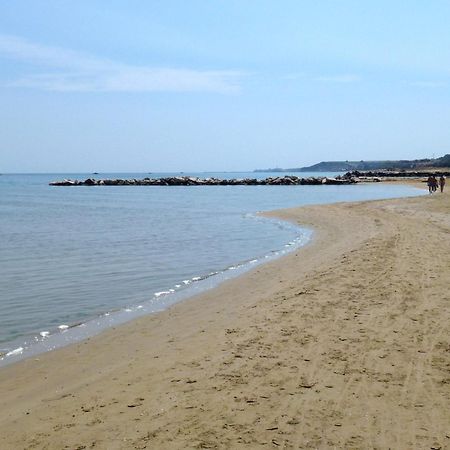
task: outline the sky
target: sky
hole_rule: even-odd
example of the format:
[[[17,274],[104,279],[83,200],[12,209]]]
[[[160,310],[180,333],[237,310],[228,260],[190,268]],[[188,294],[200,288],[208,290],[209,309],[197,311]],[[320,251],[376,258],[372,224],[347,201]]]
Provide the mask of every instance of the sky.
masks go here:
[[[317,1],[295,0],[126,0],[0,0],[0,172],[96,172],[241,171],[273,167],[299,167],[325,160],[412,159],[439,156],[450,152],[450,2],[446,0],[374,0],[325,0]]]

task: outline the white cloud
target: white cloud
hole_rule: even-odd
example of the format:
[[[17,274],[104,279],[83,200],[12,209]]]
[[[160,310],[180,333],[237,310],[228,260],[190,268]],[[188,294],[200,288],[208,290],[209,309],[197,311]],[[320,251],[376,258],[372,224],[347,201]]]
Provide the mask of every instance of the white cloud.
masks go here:
[[[320,76],[314,79],[317,81],[335,83],[350,83],[357,82],[361,80],[361,78],[359,75],[351,74],[338,74],[340,75],[326,76]]]
[[[34,43],[16,36],[0,35],[0,55],[32,64],[46,67],[44,73],[27,74],[9,83],[10,86],[34,88],[55,91],[145,92],[164,91],[182,92],[199,91],[226,93],[238,91],[243,73],[237,71],[223,70],[216,71],[142,66],[129,65],[61,48],[46,46]]]

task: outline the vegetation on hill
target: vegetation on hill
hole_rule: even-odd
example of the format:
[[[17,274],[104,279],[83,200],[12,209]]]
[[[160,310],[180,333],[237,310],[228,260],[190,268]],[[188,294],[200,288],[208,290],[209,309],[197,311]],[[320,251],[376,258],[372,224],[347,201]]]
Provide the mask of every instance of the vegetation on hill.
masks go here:
[[[344,172],[358,170],[358,171],[381,170],[403,170],[420,169],[438,167],[450,167],[450,154],[447,154],[439,158],[431,159],[432,158],[409,160],[395,160],[357,161],[324,161],[311,166],[296,168],[290,168],[286,169],[276,168],[260,170],[255,170],[255,172],[340,172]]]

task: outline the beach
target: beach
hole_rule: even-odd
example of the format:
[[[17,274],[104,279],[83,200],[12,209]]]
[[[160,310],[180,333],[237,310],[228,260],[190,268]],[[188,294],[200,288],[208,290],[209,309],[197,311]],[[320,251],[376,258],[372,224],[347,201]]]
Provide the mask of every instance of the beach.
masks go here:
[[[311,206],[275,211],[267,214],[314,229],[314,240],[308,245],[156,315],[143,317],[80,343],[0,369],[0,448],[5,449],[129,449],[245,448],[358,449],[450,449],[450,236],[450,197],[447,193],[413,198]]]

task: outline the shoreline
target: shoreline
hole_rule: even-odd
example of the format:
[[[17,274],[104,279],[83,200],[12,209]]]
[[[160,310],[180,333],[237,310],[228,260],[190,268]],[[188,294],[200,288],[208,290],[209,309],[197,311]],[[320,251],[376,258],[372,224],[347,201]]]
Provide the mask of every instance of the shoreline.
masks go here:
[[[295,229],[297,234],[290,241],[283,243],[281,248],[273,250],[266,254],[255,256],[250,259],[233,263],[229,266],[214,272],[196,275],[187,280],[180,280],[178,284],[166,287],[163,291],[154,293],[152,298],[139,304],[133,304],[107,311],[81,322],[61,324],[50,331],[40,331],[15,341],[3,343],[11,348],[0,353],[0,369],[29,358],[38,357],[43,354],[82,342],[87,339],[92,338],[113,327],[119,326],[145,316],[157,314],[175,305],[215,288],[222,283],[244,275],[258,266],[282,257],[290,252],[298,250],[308,243],[312,235],[312,230],[302,227],[298,224],[279,219],[275,216],[269,217],[263,212],[257,212],[254,217],[260,217],[278,226]],[[179,290],[180,286],[185,288]],[[153,302],[160,300],[157,304]]]
[[[142,300],[138,303],[130,303],[123,306],[101,312],[98,315],[74,322],[62,321],[57,325],[51,327],[44,325],[35,331],[9,342],[5,342],[0,350],[0,369],[16,362],[67,346],[97,335],[110,327],[117,326],[148,314],[156,314],[177,303],[207,290],[212,289],[222,282],[243,274],[253,268],[253,264],[258,265],[272,259],[281,257],[288,251],[292,251],[302,246],[302,242],[309,239],[311,231],[292,221],[281,220],[275,216],[266,215],[267,211],[261,211],[251,215],[280,223],[284,223],[283,227],[293,227],[298,229],[299,234],[291,240],[281,244],[282,246],[263,255],[260,254],[239,262],[232,261],[230,266],[208,273],[197,273],[190,278],[185,280],[180,279],[173,284],[162,287],[147,300]],[[408,183],[395,179],[394,181],[417,188],[424,188],[413,180]]]
[[[434,339],[427,313],[444,328],[449,309],[429,285],[428,306],[415,312],[416,320],[397,318],[404,326],[381,335],[375,326],[380,322],[383,332],[388,330],[379,309],[387,316],[396,311],[389,301],[402,295],[395,287],[398,283],[414,298],[414,283],[432,260],[426,248],[441,257],[439,289],[448,281],[448,244],[442,237],[448,229],[448,195],[403,199],[311,206],[272,212],[267,214],[314,227],[315,237],[311,243],[278,260],[262,265],[241,277],[227,281],[212,290],[178,304],[154,316],[147,316],[103,333],[95,338],[3,368],[0,372],[1,411],[9,411],[0,421],[0,440],[6,448],[23,445],[51,448],[82,445],[111,448],[232,448],[241,442],[252,446],[301,444],[306,448],[333,445],[356,448],[391,443],[394,448],[424,448],[420,443],[439,441],[444,446],[448,412],[441,407],[449,397],[448,384],[436,382],[429,398],[421,398],[423,386],[411,392],[421,407],[411,405],[405,380],[413,381],[416,368],[408,365],[409,377],[400,377],[403,368],[392,364],[390,347],[395,343],[400,358],[418,354],[439,361],[429,369],[437,376],[448,361],[445,344],[445,333],[440,333],[441,341]],[[421,342],[435,343],[422,348],[409,331],[411,325],[420,328]],[[402,249],[403,260],[398,261],[389,251],[390,246]],[[367,298],[363,288],[377,284],[383,284]],[[418,416],[428,431],[414,431]],[[403,408],[395,404],[397,391],[403,392]],[[394,266],[400,274],[391,279],[386,266]],[[371,366],[373,360],[357,360],[373,353],[376,368]],[[430,224],[420,217],[424,212],[429,215]],[[365,406],[373,423],[361,412]],[[412,240],[403,242],[401,230]],[[414,242],[424,244],[423,249],[415,249]],[[374,276],[364,284],[360,278]],[[435,226],[435,217],[445,225]],[[387,417],[396,423],[390,429]],[[368,339],[372,333],[380,342]],[[365,388],[374,398],[363,395]],[[403,309],[406,299],[398,299]],[[386,418],[377,413],[381,407]],[[435,314],[438,305],[442,316]],[[429,414],[435,423],[430,425]]]

